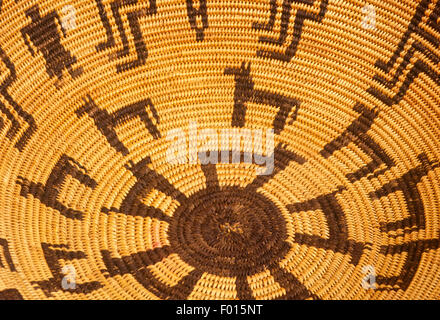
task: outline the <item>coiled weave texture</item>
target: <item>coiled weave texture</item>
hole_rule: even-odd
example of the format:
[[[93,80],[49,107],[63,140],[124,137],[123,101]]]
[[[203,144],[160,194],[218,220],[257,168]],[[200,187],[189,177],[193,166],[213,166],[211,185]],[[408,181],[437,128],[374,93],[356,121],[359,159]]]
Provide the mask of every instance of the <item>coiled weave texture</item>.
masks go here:
[[[2,0],[0,10],[0,299],[440,299],[440,0],[312,0],[308,1],[282,0]],[[218,139],[201,140],[204,128],[219,134],[225,128],[253,132],[274,130],[273,170],[266,175],[255,174],[260,165],[252,162],[207,164],[191,162],[190,145],[223,151]],[[167,154],[173,144],[170,133],[183,133],[184,163],[171,163]],[[253,153],[252,138],[245,135],[239,149],[243,153]]]

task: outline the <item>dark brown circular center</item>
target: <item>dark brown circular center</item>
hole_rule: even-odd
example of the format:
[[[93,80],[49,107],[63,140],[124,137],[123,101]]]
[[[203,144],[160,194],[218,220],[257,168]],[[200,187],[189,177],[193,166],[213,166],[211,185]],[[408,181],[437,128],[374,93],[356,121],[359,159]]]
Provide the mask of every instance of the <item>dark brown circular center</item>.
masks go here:
[[[283,258],[289,247],[285,241],[287,237],[285,221],[278,207],[263,195],[255,192],[250,193],[241,188],[235,187],[229,187],[219,191],[203,190],[195,194],[177,209],[173,217],[169,232],[170,242],[182,259],[192,266],[207,272],[223,276],[233,276],[254,274]]]

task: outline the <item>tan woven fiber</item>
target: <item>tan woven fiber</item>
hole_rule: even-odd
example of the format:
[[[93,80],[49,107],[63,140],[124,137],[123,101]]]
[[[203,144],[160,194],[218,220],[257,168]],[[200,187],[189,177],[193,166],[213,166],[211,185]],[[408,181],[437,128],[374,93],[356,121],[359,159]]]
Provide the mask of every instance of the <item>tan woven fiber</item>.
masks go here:
[[[240,0],[2,0],[0,10],[0,299],[440,299],[440,0]],[[196,157],[193,163],[191,150],[231,151],[216,139],[229,128],[245,137],[237,148],[244,155],[274,157],[274,170],[256,162],[204,164]],[[265,146],[256,153],[256,134],[260,131],[266,143],[273,137],[273,152]],[[185,152],[178,163],[169,160],[172,147],[181,146]]]

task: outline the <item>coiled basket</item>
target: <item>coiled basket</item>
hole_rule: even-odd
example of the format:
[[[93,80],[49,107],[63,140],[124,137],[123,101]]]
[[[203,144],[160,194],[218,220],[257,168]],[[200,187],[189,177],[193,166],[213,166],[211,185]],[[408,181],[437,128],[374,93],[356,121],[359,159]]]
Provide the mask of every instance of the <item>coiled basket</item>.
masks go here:
[[[440,0],[31,0],[2,0],[0,10],[0,299],[440,299]]]

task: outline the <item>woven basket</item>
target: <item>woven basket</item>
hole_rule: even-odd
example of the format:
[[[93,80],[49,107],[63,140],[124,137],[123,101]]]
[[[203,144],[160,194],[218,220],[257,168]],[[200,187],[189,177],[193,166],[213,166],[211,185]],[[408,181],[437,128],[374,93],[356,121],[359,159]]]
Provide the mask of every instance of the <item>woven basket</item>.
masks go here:
[[[26,1],[0,0],[0,299],[439,299],[440,293],[440,0],[283,0],[32,0]],[[227,154],[219,164],[202,162],[202,154],[220,156],[219,150]],[[218,137],[229,131],[236,144],[221,144]],[[267,145],[257,149],[258,132]],[[233,161],[232,150],[242,157]]]

